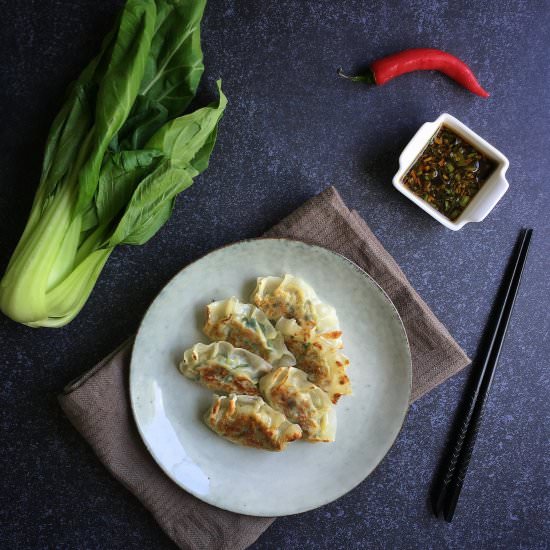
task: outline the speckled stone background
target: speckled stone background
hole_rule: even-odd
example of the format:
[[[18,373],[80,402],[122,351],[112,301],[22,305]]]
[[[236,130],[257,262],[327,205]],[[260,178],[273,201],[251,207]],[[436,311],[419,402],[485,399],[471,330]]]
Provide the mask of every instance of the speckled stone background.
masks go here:
[[[0,317],[1,433],[0,547],[5,548],[174,548],[172,543],[135,499],[106,472],[60,411],[54,396],[67,381],[86,370],[135,331],[142,314],[166,281],[188,262],[225,243],[258,235],[329,184],[335,184],[349,206],[358,210],[405,271],[416,288],[468,353],[474,355],[511,247],[521,226],[534,226],[535,234],[527,270],[455,521],[450,525],[433,517],[428,506],[430,488],[469,369],[413,404],[398,442],[374,473],[347,496],[314,512],[280,519],[252,546],[256,550],[283,548],[547,548],[550,529],[548,516],[549,398],[548,366],[550,351],[549,296],[550,241],[548,180],[550,172],[550,8],[547,1],[394,1],[210,0],[202,29],[207,71],[199,104],[211,98],[214,79],[221,75],[230,102],[210,168],[179,200],[173,218],[146,247],[118,249],[113,255],[83,313],[68,327],[58,330],[32,330]],[[118,0],[6,0],[2,1],[0,85],[0,271],[5,266],[21,232],[37,182],[45,136],[67,85],[94,53],[122,3]],[[397,167],[398,154],[420,124],[446,111],[463,121],[510,157],[510,192],[487,219],[453,234],[393,190],[390,180]],[[336,78],[336,66],[356,69],[381,56],[407,47],[428,45],[450,50],[468,61],[492,96],[484,102],[438,74],[406,75],[382,88],[369,89]]]

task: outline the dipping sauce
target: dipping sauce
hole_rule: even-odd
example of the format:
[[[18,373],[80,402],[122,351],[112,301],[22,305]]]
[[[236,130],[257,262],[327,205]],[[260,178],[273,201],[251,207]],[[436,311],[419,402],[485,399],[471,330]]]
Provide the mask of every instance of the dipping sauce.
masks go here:
[[[458,218],[478,191],[487,180],[496,167],[496,163],[477,150],[447,127],[444,124],[432,138],[424,150],[403,178],[404,185],[413,192],[451,220]]]

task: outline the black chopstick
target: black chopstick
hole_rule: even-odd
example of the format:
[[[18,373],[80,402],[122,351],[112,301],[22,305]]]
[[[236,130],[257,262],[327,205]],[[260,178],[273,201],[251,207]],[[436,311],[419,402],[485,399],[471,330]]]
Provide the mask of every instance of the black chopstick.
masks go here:
[[[496,319],[489,344],[484,354],[482,366],[478,373],[475,387],[469,396],[468,405],[463,415],[453,448],[453,452],[445,466],[442,484],[434,505],[434,513],[439,516],[442,512],[444,517],[448,522],[452,521],[456,507],[467,471],[481,421],[484,407],[488,396],[496,367],[520,284],[533,230],[529,229],[523,229],[519,237],[519,245],[511,263],[513,267],[509,273],[509,278],[504,280],[504,287],[505,291],[503,300],[498,304]]]

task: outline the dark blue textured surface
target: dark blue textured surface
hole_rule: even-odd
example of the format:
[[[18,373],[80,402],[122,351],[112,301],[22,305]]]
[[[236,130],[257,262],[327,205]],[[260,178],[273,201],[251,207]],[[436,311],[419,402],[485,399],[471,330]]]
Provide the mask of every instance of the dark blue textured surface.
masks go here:
[[[134,331],[143,312],[166,281],[189,261],[222,244],[258,234],[325,187],[334,183],[350,207],[358,209],[431,307],[469,354],[473,356],[511,247],[522,224],[536,228],[529,263],[455,521],[450,525],[432,517],[427,502],[430,487],[468,371],[459,375],[414,404],[397,443],[371,477],[345,497],[314,512],[277,520],[254,546],[255,550],[281,548],[546,548],[549,540],[548,499],[550,322],[549,317],[550,203],[547,190],[550,171],[550,9],[547,2],[518,0],[453,2],[312,1],[210,0],[202,30],[206,58],[205,99],[212,93],[214,78],[221,76],[230,102],[210,168],[180,199],[168,225],[145,247],[116,250],[83,313],[65,329],[36,331],[0,318],[1,386],[0,454],[3,473],[0,495],[0,547],[5,548],[173,548],[172,544],[137,501],[107,473],[61,413],[54,398],[64,383],[86,370]],[[95,50],[122,2],[106,0],[25,0],[2,3],[0,114],[0,270],[4,268],[21,231],[35,190],[47,128],[61,103],[63,90]],[[390,183],[400,151],[421,123],[434,119],[445,110],[465,122],[510,158],[510,191],[486,221],[453,234],[394,191]],[[355,69],[385,54],[413,46],[442,47],[468,61],[492,96],[484,102],[440,75],[425,73],[404,76],[382,88],[369,89],[335,78],[336,66]]]

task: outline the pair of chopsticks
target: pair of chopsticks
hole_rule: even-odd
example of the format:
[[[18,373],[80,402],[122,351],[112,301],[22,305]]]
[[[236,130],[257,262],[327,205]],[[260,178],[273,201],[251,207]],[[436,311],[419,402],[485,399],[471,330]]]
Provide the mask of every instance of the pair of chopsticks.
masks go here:
[[[500,354],[519,287],[533,230],[529,229],[523,229],[520,234],[516,251],[511,260],[511,268],[503,283],[503,301],[496,304],[495,324],[492,328],[488,345],[479,362],[481,366],[471,392],[468,397],[468,403],[461,418],[452,453],[444,466],[441,486],[433,504],[435,516],[443,515],[446,521],[451,522],[453,518],[472,454],[483,413]]]

